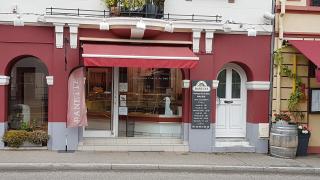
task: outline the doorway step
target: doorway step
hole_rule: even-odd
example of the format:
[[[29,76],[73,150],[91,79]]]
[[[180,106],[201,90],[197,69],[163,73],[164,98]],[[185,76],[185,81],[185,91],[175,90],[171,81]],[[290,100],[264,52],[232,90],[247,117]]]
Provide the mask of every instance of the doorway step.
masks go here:
[[[216,138],[215,144],[213,148],[213,152],[255,152],[255,147],[250,145],[250,144],[246,139],[242,138]]]
[[[78,150],[83,151],[130,151],[141,152],[145,151],[166,152],[188,152],[189,150],[188,144],[182,140],[178,138],[156,138],[152,137],[148,138],[132,137],[128,138],[124,137],[123,138],[119,137],[120,138],[85,138],[80,142],[78,146]]]

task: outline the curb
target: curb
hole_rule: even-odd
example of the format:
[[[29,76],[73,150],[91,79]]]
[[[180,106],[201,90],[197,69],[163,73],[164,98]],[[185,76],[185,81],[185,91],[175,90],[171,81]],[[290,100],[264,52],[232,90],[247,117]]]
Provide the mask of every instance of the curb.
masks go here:
[[[168,164],[122,164],[100,163],[0,163],[0,172],[9,171],[21,171],[19,172],[28,171],[91,171],[110,171],[114,170],[117,171],[128,170],[126,171],[135,170],[146,170],[144,171],[153,170],[159,171],[192,172],[204,172],[208,173],[227,172],[237,172],[241,173],[245,172],[264,173],[287,173],[320,175],[320,168],[306,167],[270,167],[248,166],[230,166],[208,165],[190,165]]]
[[[284,173],[307,174],[320,175],[320,168],[304,167],[268,167],[246,166],[230,166],[208,165],[190,165],[168,164],[119,164],[97,163],[0,163],[0,172],[7,171],[71,171],[113,171],[111,170],[119,171],[142,170],[148,171],[149,170],[163,171],[188,172],[204,172],[208,173],[225,172],[244,173],[242,172],[269,173]]]

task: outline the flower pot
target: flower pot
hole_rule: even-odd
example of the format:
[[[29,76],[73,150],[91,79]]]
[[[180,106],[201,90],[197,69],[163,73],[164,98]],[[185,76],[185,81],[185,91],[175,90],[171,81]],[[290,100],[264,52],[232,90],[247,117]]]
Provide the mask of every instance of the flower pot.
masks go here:
[[[42,147],[42,144],[37,144],[31,143],[27,141],[25,141],[22,145],[21,147]]]
[[[309,142],[310,134],[299,134],[298,137],[298,141],[297,154],[296,152],[297,156],[307,156],[308,152],[307,154],[308,146]]]
[[[120,11],[119,7],[110,7],[110,16],[120,16]]]
[[[144,7],[143,11],[144,11],[146,19],[147,18],[156,18],[158,13],[158,7],[155,5],[151,3],[147,3]]]

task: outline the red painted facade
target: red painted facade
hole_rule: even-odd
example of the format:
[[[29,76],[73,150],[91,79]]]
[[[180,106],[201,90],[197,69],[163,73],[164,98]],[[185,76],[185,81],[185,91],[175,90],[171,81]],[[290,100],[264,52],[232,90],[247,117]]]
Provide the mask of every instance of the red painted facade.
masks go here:
[[[65,122],[67,113],[67,81],[70,71],[80,63],[80,44],[77,49],[70,49],[69,44],[65,45],[66,51],[67,64],[65,64],[65,49],[57,49],[55,46],[55,36],[53,27],[19,27],[0,25],[0,75],[9,75],[11,64],[18,58],[24,56],[34,56],[40,59],[48,68],[49,75],[54,76],[54,85],[49,87],[49,99],[48,106],[49,122]],[[201,58],[199,64],[194,68],[189,71],[184,69],[184,75],[186,79],[197,80],[215,80],[221,68],[227,63],[231,62],[236,63],[242,67],[246,72],[248,81],[269,81],[270,61],[270,44],[271,36],[265,36],[249,37],[246,35],[237,35],[215,34],[212,54],[206,54],[204,45],[205,43],[204,34],[202,34],[200,46],[200,53],[196,54]],[[268,113],[269,91],[254,91],[248,91],[247,112],[247,116],[248,122],[255,123],[264,122],[268,122]],[[149,36],[153,39],[160,40],[175,40],[192,41],[192,33],[161,33],[156,36]],[[118,37],[111,32],[89,29],[79,29],[79,37],[85,37],[116,38]],[[7,86],[0,86],[0,121],[7,121]],[[184,90],[183,116],[184,122],[190,122],[191,118],[191,88]],[[215,122],[215,110],[216,94],[214,90],[212,93],[212,122]],[[69,38],[68,28],[65,28],[65,37]]]

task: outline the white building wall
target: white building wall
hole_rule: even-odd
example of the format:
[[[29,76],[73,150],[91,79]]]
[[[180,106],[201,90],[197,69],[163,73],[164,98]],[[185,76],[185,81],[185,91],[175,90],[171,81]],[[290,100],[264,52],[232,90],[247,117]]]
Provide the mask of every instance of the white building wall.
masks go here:
[[[0,0],[0,12],[6,12],[11,11],[11,10],[14,5],[18,5],[18,12],[21,13],[43,13],[41,14],[45,13],[45,9],[50,7],[61,8],[67,8],[74,9],[78,8],[82,9],[103,10],[107,8],[104,4],[103,0]]]
[[[3,22],[10,20],[16,16],[14,15],[2,14],[5,13],[11,13],[13,8],[13,7],[17,6],[18,12],[21,16],[25,22],[29,22],[30,23],[39,21],[37,19],[39,15],[32,15],[35,14],[45,14],[46,12],[46,8],[51,8],[49,7],[58,8],[82,9],[95,10],[106,10],[107,8],[104,3],[103,0],[0,0],[0,23]]]
[[[213,16],[218,14],[222,16],[223,21],[231,20],[237,23],[262,24],[263,24],[263,14],[266,12],[272,13],[272,0],[235,0],[235,3],[228,3],[228,0],[165,0],[165,13],[176,14],[185,14],[206,15]]]
[[[228,0],[165,0],[165,13],[176,14],[182,14],[189,15],[193,14],[200,15],[211,15],[209,16],[220,14],[223,18],[223,22],[228,20],[232,20],[237,23],[263,24],[263,14],[266,12],[271,12],[272,8],[272,0],[235,0],[235,3],[228,3]],[[0,0],[0,21],[1,22],[7,21],[13,15],[5,15],[1,13],[8,13],[12,12],[12,9],[16,4],[18,8],[18,13],[23,14],[24,22],[36,22],[37,18],[33,15],[26,15],[26,13],[45,14],[45,9],[50,7],[61,8],[84,9],[99,10],[103,10],[107,9],[103,1],[104,0]]]

